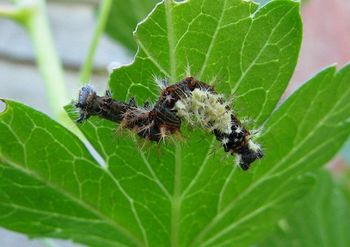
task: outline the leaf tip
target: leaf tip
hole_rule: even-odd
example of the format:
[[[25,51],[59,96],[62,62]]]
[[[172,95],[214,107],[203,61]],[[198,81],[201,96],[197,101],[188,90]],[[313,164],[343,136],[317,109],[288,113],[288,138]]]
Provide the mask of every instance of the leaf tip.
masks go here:
[[[349,61],[340,69],[343,70],[347,70],[345,71],[350,70],[350,61]]]
[[[138,22],[135,28],[132,33],[133,37],[136,42],[138,42],[138,38],[137,33],[138,35],[138,31],[143,24],[150,18],[155,11],[163,5],[164,5],[165,0],[161,0],[163,1],[158,2],[144,18]]]
[[[4,114],[7,110],[8,106],[5,100],[0,98],[0,115]]]

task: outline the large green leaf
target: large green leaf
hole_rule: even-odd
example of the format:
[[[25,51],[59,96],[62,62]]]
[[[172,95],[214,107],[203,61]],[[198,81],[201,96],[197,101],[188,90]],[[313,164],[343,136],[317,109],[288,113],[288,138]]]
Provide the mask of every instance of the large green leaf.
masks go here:
[[[269,2],[270,1],[272,0],[254,0],[254,2],[259,3],[261,5],[263,5]],[[300,2],[302,5],[308,2],[310,0],[294,0]]]
[[[136,246],[141,244],[131,231],[137,231],[137,224],[134,218],[134,213],[127,210],[118,210],[115,205],[129,203],[132,199],[120,190],[112,189],[121,185],[109,171],[100,167],[91,156],[80,140],[75,136],[46,116],[18,103],[6,101],[7,109],[0,116],[0,143],[0,222],[1,226],[33,236],[45,236],[59,238],[67,238],[94,246],[116,246],[121,245]],[[130,228],[126,229],[123,224],[130,224]]]
[[[138,48],[133,37],[133,31],[135,30],[137,23],[144,19],[147,15],[154,7],[160,0],[113,0],[109,16],[107,21],[106,28],[106,33],[115,40],[120,43],[126,48],[131,51],[134,51]]]
[[[347,201],[344,193],[350,194],[350,192],[343,189],[333,181],[328,173],[324,172],[319,174],[317,184],[310,194],[303,200],[296,207],[285,219],[281,220],[274,233],[258,246],[275,247],[283,246],[288,247],[312,247],[316,246],[325,247],[343,247],[350,246],[350,201]]]
[[[291,1],[275,1],[256,12],[257,7],[256,3],[238,0],[215,1],[193,0],[183,3],[175,3],[168,1],[159,5],[143,24],[139,26],[135,35],[139,50],[135,60],[132,65],[117,70],[111,75],[110,86],[116,98],[125,98],[134,95],[139,99],[155,98],[159,94],[152,76],[167,77],[173,83],[183,78],[190,71],[193,76],[205,81],[216,79],[217,90],[228,95],[235,94],[235,109],[244,111],[243,116],[253,118],[257,124],[263,122],[275,106],[287,85],[296,63],[301,41],[301,25],[299,13],[299,5]]]
[[[197,129],[192,131],[182,130],[185,141],[170,141],[159,145],[139,143],[136,137],[126,131],[116,131],[116,126],[112,123],[94,118],[79,126],[100,157],[105,166],[101,168],[96,165],[83,146],[73,135],[44,116],[24,106],[8,101],[7,111],[0,116],[0,142],[2,178],[0,201],[11,205],[3,210],[3,219],[0,224],[8,228],[36,236],[68,238],[94,246],[215,246],[246,246],[261,238],[293,204],[310,189],[313,179],[309,172],[321,166],[335,154],[350,133],[350,103],[347,99],[350,95],[350,66],[337,73],[333,67],[324,70],[301,88],[273,113],[277,103],[286,86],[295,67],[301,39],[301,27],[298,4],[287,0],[273,1],[257,11],[257,6],[252,2],[236,0],[192,0],[182,3],[165,2],[159,5],[143,24],[138,26],[136,38],[140,48],[133,64],[114,71],[109,84],[115,98],[122,99],[135,95],[139,102],[157,97],[158,90],[152,81],[154,75],[169,78],[171,83],[184,78],[189,67],[193,76],[205,81],[215,80],[217,90],[229,96],[235,94],[234,107],[239,116],[253,118],[255,128],[263,127],[259,140],[267,155],[247,172],[237,169],[231,156],[225,159],[224,153],[212,136]],[[55,226],[42,231],[40,225],[43,221],[29,210],[13,210],[14,195],[21,192],[26,187],[25,196],[16,198],[15,202],[22,207],[50,209],[57,218],[48,221]],[[80,219],[84,212],[102,225],[96,225],[84,221],[80,224],[61,217],[59,213],[69,209],[70,215]],[[25,186],[31,181],[39,186]],[[52,202],[51,196],[58,200]]]

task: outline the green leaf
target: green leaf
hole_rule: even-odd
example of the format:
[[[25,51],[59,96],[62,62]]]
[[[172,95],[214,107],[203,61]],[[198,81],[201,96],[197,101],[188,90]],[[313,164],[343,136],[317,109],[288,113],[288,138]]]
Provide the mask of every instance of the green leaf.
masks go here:
[[[270,1],[272,0],[254,0],[254,2],[258,3],[262,6],[266,4]],[[310,1],[308,0],[294,0],[300,2],[301,4],[302,5],[307,3],[308,2]]]
[[[301,247],[328,246],[341,247],[350,246],[350,238],[349,234],[350,230],[350,202],[346,200],[343,189],[334,181],[326,171],[319,172],[317,184],[310,194],[300,202],[286,218],[280,221],[278,226],[272,235],[266,239],[263,243],[258,245],[262,247],[285,246]]]
[[[235,94],[235,108],[240,111],[245,110],[243,116],[253,118],[257,125],[263,122],[272,111],[286,87],[294,69],[296,63],[301,41],[301,22],[299,14],[299,5],[291,1],[274,1],[257,11],[257,6],[254,2],[236,0],[216,1],[193,0],[183,3],[174,3],[168,0],[163,4],[158,5],[154,12],[139,26],[135,35],[139,50],[133,64],[114,71],[110,79],[110,86],[116,98],[126,99],[134,94],[140,101],[150,98],[155,99],[159,93],[153,80],[154,76],[169,78],[172,83],[182,79],[190,72],[194,76],[206,82],[214,80],[218,91],[231,95]]]
[[[147,15],[154,7],[160,0],[127,0],[129,1],[121,0],[114,0],[112,4],[108,20],[106,26],[106,33],[115,40],[120,43],[132,52],[136,51],[137,46],[133,37],[133,32],[137,25],[137,23],[144,19]]]
[[[339,183],[345,197],[349,204],[350,204],[350,168],[349,166],[345,166],[344,168],[339,171],[337,171],[335,172],[337,176],[337,182]]]
[[[0,116],[0,134],[1,138],[0,153],[0,212],[1,226],[17,231],[26,233],[32,237],[43,236],[58,238],[65,238],[95,246],[117,246],[121,245],[136,246],[141,243],[131,231],[137,231],[137,227],[124,228],[123,224],[136,224],[133,218],[134,213],[127,209],[120,211],[115,205],[130,203],[130,198],[118,189],[119,183],[109,172],[98,165],[78,138],[46,116],[21,104],[9,101],[5,101],[7,108]]]
[[[79,207],[87,204],[86,213],[100,221],[103,227],[85,223],[81,226],[61,218],[51,220],[59,230],[40,231],[40,226],[34,227],[40,220],[25,211],[20,215],[12,213],[12,208],[8,207],[0,224],[8,228],[36,236],[68,238],[94,246],[227,246],[247,246],[262,238],[289,209],[312,187],[313,177],[310,173],[333,157],[350,133],[350,88],[348,82],[350,78],[350,65],[337,73],[333,67],[324,70],[307,83],[277,109],[276,105],[287,85],[295,66],[301,42],[301,27],[298,4],[288,0],[272,1],[257,11],[257,5],[252,2],[235,0],[218,1],[191,0],[181,3],[166,1],[159,5],[138,28],[136,38],[139,49],[134,62],[113,72],[109,84],[114,97],[122,100],[135,95],[140,103],[148,98],[155,99],[159,93],[153,82],[153,76],[168,77],[172,84],[186,76],[188,68],[195,77],[206,82],[215,79],[217,91],[234,96],[234,108],[239,116],[255,119],[252,127],[263,129],[258,139],[267,154],[246,173],[235,167],[232,157],[224,158],[225,154],[213,137],[198,129],[191,131],[182,128],[185,141],[170,141],[159,145],[140,143],[136,137],[125,130],[121,131],[112,123],[94,118],[79,127],[105,164],[104,168],[98,167],[81,143],[70,133],[41,114],[19,104],[6,101],[9,109],[0,116],[0,146],[2,167],[10,167],[15,173],[26,171],[27,177],[13,176],[8,186],[1,186],[0,202],[12,203],[13,197],[31,179],[37,180],[38,174],[44,189],[53,182],[47,195],[39,190],[26,192],[24,199],[18,198],[16,202],[21,205],[28,202],[32,208],[47,208],[41,201],[46,201],[52,211],[72,209],[78,218],[85,211]],[[55,192],[60,208],[48,197]],[[74,162],[80,158],[86,161],[77,166]],[[34,135],[39,129],[48,134]],[[67,106],[72,118],[77,117]],[[68,194],[71,198],[58,200]],[[14,191],[12,195],[7,196],[9,190]],[[9,173],[5,171],[2,176],[7,177]],[[24,229],[18,222],[29,227]],[[101,240],[108,240],[109,245]]]

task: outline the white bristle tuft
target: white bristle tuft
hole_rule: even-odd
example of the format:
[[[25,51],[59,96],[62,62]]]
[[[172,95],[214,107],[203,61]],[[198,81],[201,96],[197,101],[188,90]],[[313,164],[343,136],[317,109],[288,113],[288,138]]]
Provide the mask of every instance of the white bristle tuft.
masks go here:
[[[239,166],[241,165],[239,165],[242,161],[242,156],[239,154],[237,154],[235,155],[236,159],[236,165]]]
[[[156,84],[161,90],[165,89],[168,85],[168,81],[166,79],[159,77],[155,75],[154,74],[153,79]]]
[[[248,148],[253,151],[256,152],[258,152],[260,149],[261,151],[261,149],[260,145],[257,144],[251,140],[249,140],[248,144]]]
[[[223,133],[230,134],[231,132],[231,112],[227,110],[224,104],[220,102],[220,95],[215,94],[211,93],[208,89],[198,89],[196,88],[189,97],[183,98],[177,101],[174,108],[177,112],[178,116],[183,118],[187,120],[188,122],[200,125],[202,127],[211,130],[217,129]]]

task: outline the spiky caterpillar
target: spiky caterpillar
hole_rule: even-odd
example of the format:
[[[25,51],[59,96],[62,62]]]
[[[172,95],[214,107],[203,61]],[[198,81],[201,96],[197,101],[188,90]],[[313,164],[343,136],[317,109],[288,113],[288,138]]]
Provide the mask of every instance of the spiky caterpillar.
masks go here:
[[[217,94],[213,87],[192,77],[188,77],[176,84],[170,85],[164,80],[159,83],[161,90],[159,98],[152,108],[147,101],[143,107],[137,106],[133,97],[128,102],[124,102],[112,99],[108,90],[105,96],[98,96],[94,90],[89,86],[85,86],[80,90],[79,97],[76,107],[80,109],[80,118],[76,121],[81,122],[94,115],[118,123],[123,127],[131,130],[141,137],[148,140],[159,142],[167,136],[180,132],[181,120],[184,120],[194,126],[200,127],[208,130],[215,135],[217,140],[220,141],[225,151],[237,157],[237,162],[243,170],[247,170],[252,162],[263,157],[263,153],[260,147],[252,141],[250,133],[241,123],[233,113],[229,105],[221,95]]]

